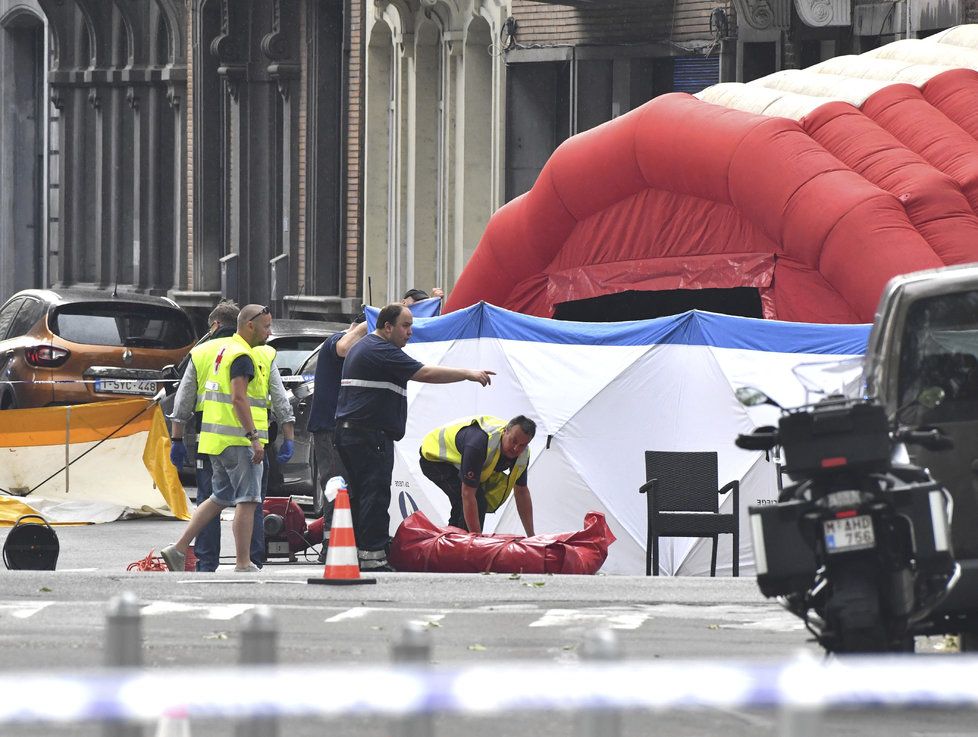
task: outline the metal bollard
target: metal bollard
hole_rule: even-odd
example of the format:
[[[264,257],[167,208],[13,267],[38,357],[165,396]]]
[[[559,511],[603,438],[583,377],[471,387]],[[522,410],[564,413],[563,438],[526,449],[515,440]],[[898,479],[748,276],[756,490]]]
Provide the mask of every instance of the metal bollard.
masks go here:
[[[611,708],[584,711],[575,722],[575,736],[580,737],[618,737],[621,733],[621,713]],[[599,628],[587,632],[581,647],[581,659],[587,661],[608,662],[618,660],[621,655],[617,637],[611,629]]]
[[[407,665],[426,666],[430,664],[432,648],[430,634],[422,624],[413,621],[405,624],[401,632],[400,639],[391,646],[391,658],[394,663]],[[408,715],[397,721],[393,726],[394,737],[431,737],[434,733],[433,716],[429,713]]]
[[[142,665],[142,646],[141,617],[138,599],[132,592],[125,592],[110,599],[107,609],[105,635],[105,665],[109,667],[137,667]],[[104,737],[141,737],[144,733],[141,725],[130,722],[107,722],[103,730]]]
[[[783,737],[817,737],[822,734],[822,711],[813,705],[812,707],[783,707],[780,711],[778,721],[778,736]]]
[[[245,614],[241,636],[240,663],[244,665],[268,665],[277,663],[277,643],[278,635],[276,621],[271,609],[266,606],[259,606]],[[270,716],[236,723],[234,737],[278,737],[279,733],[278,717]]]
[[[782,704],[778,711],[778,723],[777,734],[781,737],[817,737],[822,734],[823,707],[816,703],[801,705]],[[803,663],[813,663],[817,661],[809,651],[800,650],[795,655],[796,660]]]
[[[243,626],[241,634],[241,642],[240,663],[246,665],[273,664],[277,662],[277,639],[278,633],[274,615],[268,606],[259,606],[246,613],[243,619]]]

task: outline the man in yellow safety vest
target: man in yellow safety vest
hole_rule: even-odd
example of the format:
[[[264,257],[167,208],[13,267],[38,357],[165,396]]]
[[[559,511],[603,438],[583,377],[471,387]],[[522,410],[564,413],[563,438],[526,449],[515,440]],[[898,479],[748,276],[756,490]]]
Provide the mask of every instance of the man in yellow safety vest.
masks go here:
[[[481,533],[486,512],[495,512],[512,493],[527,537],[534,535],[532,503],[527,483],[527,470],[529,463],[529,444],[536,432],[536,424],[522,414],[507,422],[494,416],[475,416],[455,420],[428,433],[422,440],[420,466],[425,476],[445,492],[451,503],[450,525],[476,533]]]
[[[196,510],[181,538],[175,543],[162,549],[161,555],[170,570],[183,571],[186,552],[191,542],[205,525],[227,507],[236,507],[232,528],[235,540],[236,572],[247,572],[259,570],[248,557],[256,507],[261,503],[262,463],[265,445],[268,441],[268,402],[271,361],[255,348],[264,344],[271,332],[272,319],[268,307],[252,304],[241,309],[237,322],[237,331],[214,356],[202,351],[194,360],[197,376],[204,379],[203,413],[197,452],[211,457],[213,492]]]

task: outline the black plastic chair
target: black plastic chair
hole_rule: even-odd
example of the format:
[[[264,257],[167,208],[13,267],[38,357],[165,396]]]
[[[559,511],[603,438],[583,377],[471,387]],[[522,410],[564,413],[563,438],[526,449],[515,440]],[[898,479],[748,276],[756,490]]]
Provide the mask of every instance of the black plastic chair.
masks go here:
[[[718,457],[716,452],[689,452],[645,451],[646,481],[638,491],[646,494],[648,511],[646,558],[646,575],[659,575],[659,538],[664,537],[691,537],[712,538],[711,577],[716,575],[718,534],[733,534],[732,576],[739,576],[739,481],[735,480],[718,489]],[[733,492],[733,513],[719,514],[719,497],[729,491]]]

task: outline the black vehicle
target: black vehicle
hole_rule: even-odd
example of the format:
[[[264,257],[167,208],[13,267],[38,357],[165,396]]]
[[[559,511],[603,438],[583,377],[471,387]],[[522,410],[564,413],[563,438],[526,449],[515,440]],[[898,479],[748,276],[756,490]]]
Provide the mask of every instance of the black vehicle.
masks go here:
[[[938,406],[911,405],[902,420],[911,424],[935,426],[954,441],[954,450],[936,452],[925,447],[910,448],[912,461],[927,468],[949,492],[953,502],[951,541],[961,578],[951,594],[917,627],[920,632],[960,634],[961,650],[974,651],[978,642],[978,458],[978,266],[968,265],[919,272],[895,278],[888,283],[880,300],[868,344],[863,371],[864,392],[879,399],[889,414],[904,406],[926,386],[938,386],[945,391],[945,398]]]
[[[905,442],[936,450],[950,448],[951,442],[937,429],[897,427],[882,405],[872,400],[835,394],[813,404],[783,411],[777,428],[764,426],[737,438],[736,445],[747,450],[770,450],[780,445],[792,483],[782,489],[777,503],[749,508],[759,588],[766,597],[779,597],[784,607],[803,620],[821,646],[834,653],[913,651],[913,637],[927,629],[922,624],[953,589],[959,574],[950,541],[950,494],[921,467],[897,461]],[[747,406],[774,402],[754,388],[738,389],[738,399]],[[917,400],[924,406],[937,407],[945,394],[939,387],[924,388]]]
[[[282,376],[289,376],[299,373],[302,365],[319,347],[328,337],[347,328],[348,323],[341,323],[287,318],[273,319],[272,332],[266,344],[276,349],[276,364]]]

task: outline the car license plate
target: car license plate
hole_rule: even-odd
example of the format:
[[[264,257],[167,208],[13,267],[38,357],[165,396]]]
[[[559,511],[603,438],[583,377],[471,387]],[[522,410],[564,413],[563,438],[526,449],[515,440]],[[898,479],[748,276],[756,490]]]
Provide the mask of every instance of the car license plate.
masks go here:
[[[155,381],[127,379],[96,379],[94,385],[96,393],[126,394],[151,396],[155,394],[157,390],[157,385]]]
[[[844,552],[875,547],[875,538],[872,519],[871,515],[858,515],[853,517],[825,520],[823,526],[826,549],[828,553]]]

